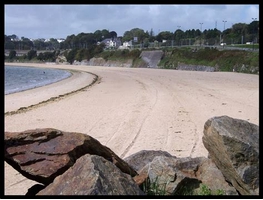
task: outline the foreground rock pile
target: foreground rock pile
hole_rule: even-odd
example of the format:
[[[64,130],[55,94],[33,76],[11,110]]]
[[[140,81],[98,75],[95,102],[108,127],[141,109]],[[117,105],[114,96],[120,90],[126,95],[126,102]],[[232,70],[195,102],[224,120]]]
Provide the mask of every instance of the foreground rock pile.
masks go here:
[[[235,119],[225,116],[211,118],[205,123],[204,130],[203,142],[209,153],[208,158],[202,157],[192,158],[188,157],[184,158],[178,158],[164,151],[149,151],[143,150],[123,159],[119,158],[115,153],[95,139],[87,135],[80,133],[65,132],[54,129],[43,129],[29,130],[22,132],[5,132],[5,161],[24,176],[40,183],[27,190],[29,192],[25,195],[143,195],[148,194],[154,184],[163,195],[183,195],[200,194],[203,185],[209,188],[212,194],[217,195],[219,191],[225,195],[259,195],[259,127],[246,121]]]

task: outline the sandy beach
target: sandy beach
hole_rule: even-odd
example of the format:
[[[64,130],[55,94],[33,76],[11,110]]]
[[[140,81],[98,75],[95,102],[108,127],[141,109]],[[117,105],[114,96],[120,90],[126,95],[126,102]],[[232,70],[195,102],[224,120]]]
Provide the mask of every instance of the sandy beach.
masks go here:
[[[14,114],[5,114],[5,131],[21,131],[38,128],[54,128],[69,132],[78,132],[90,135],[111,149],[122,158],[126,157],[141,150],[162,150],[178,157],[196,157],[203,156],[207,157],[208,153],[202,142],[204,124],[210,117],[226,115],[235,118],[246,120],[259,126],[259,76],[255,75],[230,72],[207,72],[148,69],[88,66],[33,64],[11,64],[7,65],[19,65],[74,70],[71,77],[59,82],[46,86],[14,94],[5,95],[5,113],[12,112]],[[25,178],[11,167],[5,163],[5,195],[24,195],[30,187],[36,183]],[[31,107],[21,112],[15,112],[22,107]],[[44,103],[39,103],[54,97],[59,97],[54,100],[50,100]],[[96,78],[95,74],[99,77],[93,85],[89,86]]]

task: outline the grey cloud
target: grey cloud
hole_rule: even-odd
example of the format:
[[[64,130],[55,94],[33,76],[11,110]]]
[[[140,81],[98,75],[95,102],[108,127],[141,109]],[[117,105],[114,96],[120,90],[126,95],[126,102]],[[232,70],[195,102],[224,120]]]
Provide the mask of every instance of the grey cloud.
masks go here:
[[[212,4],[206,5],[176,5],[172,4],[160,5],[157,4],[151,5],[146,4],[142,5],[133,4],[127,5],[116,4],[108,5],[85,5],[73,5],[69,4],[63,5],[41,5],[35,4],[33,5],[5,5],[5,34],[15,34],[21,36],[36,38],[42,37],[46,38],[51,37],[65,37],[69,35],[76,34],[83,32],[93,32],[97,30],[107,29],[111,31],[116,31],[120,37],[127,31],[133,28],[140,28],[148,32],[152,28],[157,35],[159,31],[169,31],[174,32],[180,25],[182,30],[195,29],[200,29],[200,22],[203,22],[203,30],[208,29],[215,28],[215,23],[217,20],[217,28],[222,30],[223,26],[222,20],[228,20],[227,27],[231,27],[231,23],[250,23],[252,15],[258,18],[259,14],[259,5],[216,5]]]

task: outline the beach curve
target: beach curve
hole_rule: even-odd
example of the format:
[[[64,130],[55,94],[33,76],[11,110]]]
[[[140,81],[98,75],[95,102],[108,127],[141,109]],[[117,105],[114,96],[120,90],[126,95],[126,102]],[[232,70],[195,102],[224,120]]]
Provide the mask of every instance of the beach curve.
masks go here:
[[[11,115],[27,111],[50,102],[55,101],[85,89],[95,84],[99,77],[95,74],[89,72],[81,71],[70,69],[66,69],[66,65],[55,65],[37,64],[27,63],[23,64],[19,63],[7,63],[4,65],[15,66],[19,66],[47,68],[61,69],[69,71],[71,74],[71,76],[51,84],[46,85],[28,90],[5,95],[5,115]],[[42,91],[45,90],[45,93]],[[19,101],[16,100],[19,99]]]
[[[78,132],[90,135],[111,149],[122,158],[126,157],[141,150],[164,150],[177,157],[196,157],[203,156],[207,157],[208,153],[202,142],[204,123],[211,117],[224,115],[245,120],[258,125],[259,121],[259,79],[257,75],[227,72],[201,72],[155,69],[143,69],[114,67],[80,66],[68,65],[63,68],[93,73],[102,78],[92,87],[48,104],[20,113],[5,116],[5,131],[21,131],[38,128],[54,128],[69,132]],[[5,163],[5,194],[19,194],[24,195],[31,186],[36,183],[26,179]],[[53,65],[49,67],[59,67],[59,65]]]

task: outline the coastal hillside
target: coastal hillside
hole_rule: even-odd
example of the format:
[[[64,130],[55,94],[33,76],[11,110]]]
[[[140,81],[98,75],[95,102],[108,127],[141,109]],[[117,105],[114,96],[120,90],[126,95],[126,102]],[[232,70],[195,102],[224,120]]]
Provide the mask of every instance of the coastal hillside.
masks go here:
[[[130,67],[149,67],[153,68],[176,69],[181,69],[181,66],[191,66],[189,70],[195,70],[194,67],[199,66],[207,71],[206,68],[214,68],[213,72],[214,71],[224,71],[237,72],[257,74],[259,73],[259,53],[257,52],[241,50],[221,50],[212,47],[202,48],[197,49],[197,48],[184,47],[182,48],[169,48],[161,50],[154,50],[156,49],[148,50],[138,50],[138,49],[129,51],[127,50],[105,51],[101,53],[94,56],[96,58],[102,58],[106,61],[119,61],[119,66],[126,62],[130,61],[132,59]],[[106,64],[106,66],[111,66],[113,65]]]
[[[186,48],[182,48],[168,49],[164,51],[164,57],[160,62],[158,66],[161,68],[172,69],[176,69],[180,64],[193,65],[198,65],[214,67],[216,71],[230,71],[248,73],[252,73],[256,74],[259,73],[259,53],[255,52],[240,50],[219,50],[216,48],[211,47],[211,48],[208,47],[200,49],[189,48],[185,47]]]
[[[46,62],[53,62],[78,65],[78,64],[87,65],[110,66],[122,67],[145,68],[149,67],[152,68],[175,69],[181,69],[183,68],[188,70],[205,69],[201,71],[210,71],[211,67],[215,71],[223,71],[259,74],[259,51],[236,50],[238,49],[232,50],[213,47],[201,47],[197,46],[187,47],[178,47],[158,49],[154,48],[140,49],[107,50],[105,50],[99,46],[94,46],[89,49],[72,49],[70,50],[39,53],[35,52],[32,50],[23,56],[14,56],[15,52],[10,53],[10,55],[5,57],[5,62],[37,62],[41,63]]]

